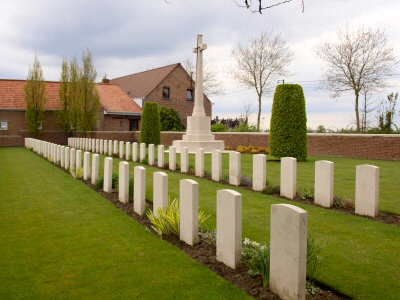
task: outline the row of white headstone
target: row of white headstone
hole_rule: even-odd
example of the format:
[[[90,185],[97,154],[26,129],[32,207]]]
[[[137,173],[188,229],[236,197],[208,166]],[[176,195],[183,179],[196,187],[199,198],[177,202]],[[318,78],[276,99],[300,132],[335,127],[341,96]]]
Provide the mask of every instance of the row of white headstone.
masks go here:
[[[306,291],[306,270],[308,219],[307,212],[295,206],[287,204],[272,205],[271,215],[270,264],[270,288],[283,299],[305,299]],[[234,269],[240,265],[242,257],[242,195],[236,191],[225,189],[217,191],[217,228],[216,257],[220,261]],[[180,239],[189,245],[193,245],[199,242],[198,226],[199,184],[191,179],[182,179],[180,183]],[[26,147],[32,147],[34,151],[46,158],[52,158],[64,168],[81,167],[82,153],[80,149],[71,148],[33,139],[26,139]],[[133,202],[134,210],[138,215],[143,215],[145,211],[146,187],[146,169],[142,166],[134,166],[134,183]],[[155,215],[159,207],[168,207],[168,175],[164,172],[153,172],[153,208]],[[129,204],[129,163],[122,160],[119,164],[119,201]],[[111,192],[113,159],[107,156],[104,161],[104,191]],[[99,172],[99,154],[92,154],[92,182],[98,178]],[[86,151],[83,156],[84,176],[89,176],[90,164],[90,152]]]
[[[69,145],[78,149],[83,149],[101,154],[116,155],[123,159],[125,154],[127,160],[132,156],[132,162],[143,161],[147,153],[149,165],[155,165],[154,144],[149,145],[147,151],[144,143],[139,144],[119,141],[78,138],[69,138]],[[356,214],[374,217],[378,216],[379,212],[379,167],[368,165],[358,165],[356,168],[356,181],[355,210]],[[314,200],[317,205],[328,208],[333,206],[334,192],[334,163],[324,160],[315,162],[315,173]],[[292,199],[296,196],[297,188],[297,159],[289,157],[283,157],[281,161],[280,195]],[[261,154],[253,155],[253,177],[252,186],[254,191],[263,191],[266,187],[267,171],[266,164],[266,156]],[[229,151],[229,184],[237,186],[241,185],[241,155],[239,152]],[[212,168],[211,179],[218,182],[222,180],[222,153],[219,149],[212,151]],[[200,147],[195,154],[195,175],[198,177],[204,177],[205,173],[204,160],[204,151]],[[188,149],[184,146],[181,153],[181,172],[186,174],[189,170],[189,162]],[[169,146],[169,169],[175,171],[177,168],[176,151],[175,147]],[[158,159],[157,166],[161,168],[165,167],[164,152],[164,145],[158,145]]]

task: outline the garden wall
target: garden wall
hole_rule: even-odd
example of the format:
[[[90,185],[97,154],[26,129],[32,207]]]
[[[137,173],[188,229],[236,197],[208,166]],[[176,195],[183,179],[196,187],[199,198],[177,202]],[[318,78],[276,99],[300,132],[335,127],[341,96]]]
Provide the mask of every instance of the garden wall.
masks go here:
[[[364,134],[360,135],[354,134],[334,134],[308,133],[308,155],[346,157],[353,158],[376,159],[400,161],[400,135],[370,135]],[[222,132],[220,133],[215,133],[216,139],[225,141],[225,146],[229,146],[235,149],[240,145],[269,147],[269,133],[244,133]],[[136,131],[114,132],[108,131],[97,131],[86,134],[88,138],[136,142],[140,141],[140,132]],[[27,137],[27,133],[23,132],[20,136],[10,136],[2,138],[0,133],[0,146],[24,146],[24,137]],[[175,132],[162,132],[161,144],[167,146],[172,145],[172,141],[182,139],[183,133]],[[40,139],[55,143],[62,144],[65,139],[62,133],[49,132],[40,137]],[[78,133],[76,137],[83,137],[83,133]]]

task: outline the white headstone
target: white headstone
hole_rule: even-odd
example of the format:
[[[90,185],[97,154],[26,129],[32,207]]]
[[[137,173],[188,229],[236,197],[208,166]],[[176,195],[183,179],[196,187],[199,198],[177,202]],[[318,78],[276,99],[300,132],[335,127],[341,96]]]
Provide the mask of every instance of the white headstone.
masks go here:
[[[213,150],[212,153],[212,180],[219,182],[222,178],[222,152],[219,150]]]
[[[356,184],[355,207],[355,213],[360,215],[364,215],[372,217],[375,217],[379,215],[379,205],[380,173],[379,167],[371,165],[357,165],[356,168]]]
[[[271,224],[270,247],[270,289],[282,299],[305,299],[306,295],[306,274],[307,252],[308,222],[308,216],[307,212],[300,208],[293,205],[285,204],[276,204],[271,206]]]
[[[125,161],[121,161],[119,164],[119,201],[125,204],[129,203],[129,163]]]
[[[131,152],[131,144],[130,142],[126,142],[125,153],[125,158],[126,160],[130,160]]]
[[[153,166],[154,164],[154,144],[149,144],[148,149],[148,165]]]
[[[314,196],[314,200],[315,204],[328,208],[333,206],[334,188],[334,163],[326,160],[322,160],[320,161],[316,161],[315,166],[315,181]]]
[[[85,153],[84,151],[84,168],[83,179],[87,181],[90,175],[90,152],[86,151]]]
[[[145,210],[146,202],[145,204],[146,190],[146,170],[144,167],[140,166],[136,166],[135,168],[134,166],[134,197],[133,195],[134,201],[134,211],[138,214],[142,216],[144,214]]]
[[[132,145],[132,160],[133,162],[137,162],[138,160],[138,144],[137,142],[133,142]]]
[[[173,171],[177,170],[176,169],[176,148],[174,146],[170,146],[169,149],[169,169]]]
[[[104,173],[103,190],[108,193],[111,193],[112,191],[112,182],[113,164],[113,159],[110,157],[106,157],[104,160]]]
[[[296,196],[296,191],[297,169],[297,162],[296,158],[288,157],[284,157],[282,158],[281,159],[281,167],[280,190],[280,195],[287,198],[292,199]]]
[[[158,167],[160,168],[164,168],[165,163],[164,154],[164,145],[158,145]]]
[[[124,150],[125,144],[124,146],[124,141],[120,141],[119,146],[119,158],[122,159],[124,158]]]
[[[204,151],[202,148],[198,148],[197,150],[196,148],[195,159],[195,175],[198,177],[204,177]]]
[[[164,172],[154,172],[153,175],[153,212],[155,216],[158,216],[158,212],[157,212],[159,208],[167,208],[168,204],[168,175]]]
[[[99,178],[99,154],[93,154],[92,157],[92,162],[91,179],[91,183],[94,185]]]
[[[144,143],[140,143],[140,162],[142,162],[146,157],[146,144]]]
[[[234,269],[235,269],[240,265],[242,256],[242,195],[235,191],[226,189],[226,190],[217,190],[217,231],[216,254],[217,260]]]
[[[266,155],[260,154],[257,154],[253,155],[253,190],[258,191],[263,191],[266,187]]]
[[[76,152],[75,148],[72,148],[70,152],[70,170],[75,170],[76,168]]]
[[[181,173],[188,173],[189,171],[189,154],[188,149],[187,147],[183,147],[181,150]]]
[[[241,184],[241,154],[240,152],[232,151],[229,155],[229,184],[233,185],[238,186]]]
[[[65,149],[65,160],[64,167],[65,169],[70,168],[70,149],[71,148],[67,147]]]
[[[77,150],[76,153],[76,168],[77,170],[82,168],[82,150]]]
[[[180,240],[184,241],[186,244],[193,245],[199,243],[198,226],[198,215],[199,197],[198,184],[196,181],[189,179],[180,180]]]

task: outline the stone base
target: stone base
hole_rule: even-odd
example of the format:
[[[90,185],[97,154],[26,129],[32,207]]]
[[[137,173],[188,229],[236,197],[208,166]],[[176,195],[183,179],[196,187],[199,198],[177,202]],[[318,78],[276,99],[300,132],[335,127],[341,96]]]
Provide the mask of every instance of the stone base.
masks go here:
[[[176,152],[180,152],[183,147],[187,147],[190,154],[191,153],[195,153],[197,148],[201,148],[206,152],[210,152],[214,150],[219,150],[223,151],[225,149],[225,145],[224,141],[215,140],[213,141],[190,141],[180,140],[176,140],[174,141],[173,142],[173,146],[176,147]]]

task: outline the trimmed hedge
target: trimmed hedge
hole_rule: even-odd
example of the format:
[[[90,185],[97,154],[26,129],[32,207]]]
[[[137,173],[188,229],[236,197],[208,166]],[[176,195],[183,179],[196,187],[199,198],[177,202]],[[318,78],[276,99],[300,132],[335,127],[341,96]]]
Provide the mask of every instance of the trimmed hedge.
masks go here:
[[[182,120],[177,109],[163,106],[162,105],[159,109],[161,126],[161,131],[185,131],[185,127],[183,125]]]
[[[306,161],[308,149],[307,136],[307,122],[305,100],[303,90],[301,86],[296,84],[282,84],[277,86],[274,96],[272,111],[270,130],[270,154],[278,158],[285,157],[293,157],[300,161]]]
[[[140,143],[159,145],[161,141],[160,118],[159,112],[158,103],[154,102],[145,102],[143,111],[142,116],[142,127],[140,133]]]

